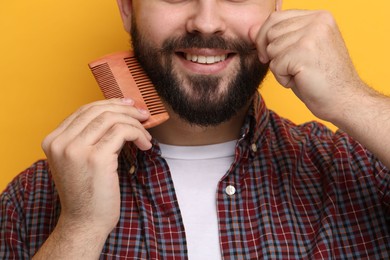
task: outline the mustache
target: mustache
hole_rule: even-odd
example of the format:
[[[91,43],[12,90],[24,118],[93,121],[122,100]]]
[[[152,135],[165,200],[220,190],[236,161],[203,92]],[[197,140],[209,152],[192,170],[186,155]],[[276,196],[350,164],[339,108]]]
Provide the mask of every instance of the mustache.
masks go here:
[[[206,36],[198,34],[189,34],[174,38],[170,38],[165,40],[160,51],[163,54],[171,54],[179,49],[202,48],[217,49],[228,50],[243,55],[247,55],[252,54],[256,50],[254,45],[250,43],[240,39],[226,39],[219,35],[214,35]]]

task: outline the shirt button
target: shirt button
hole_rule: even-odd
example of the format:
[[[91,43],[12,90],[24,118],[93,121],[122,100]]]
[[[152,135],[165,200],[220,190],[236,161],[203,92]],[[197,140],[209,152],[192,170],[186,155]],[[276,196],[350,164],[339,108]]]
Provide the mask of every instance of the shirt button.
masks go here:
[[[135,173],[136,167],[133,165],[132,165],[129,171],[129,174],[133,175]]]
[[[253,152],[257,152],[258,150],[257,146],[254,142],[251,146],[251,148]]]
[[[236,190],[234,186],[230,185],[226,187],[226,191],[225,189],[227,195],[231,196],[235,194],[236,192]]]

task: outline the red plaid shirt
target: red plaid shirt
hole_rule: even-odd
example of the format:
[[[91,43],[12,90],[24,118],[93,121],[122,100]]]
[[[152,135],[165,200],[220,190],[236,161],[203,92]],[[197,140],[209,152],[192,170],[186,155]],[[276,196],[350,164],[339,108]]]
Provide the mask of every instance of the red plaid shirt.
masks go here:
[[[313,123],[297,126],[266,109],[262,100],[258,95],[242,129],[242,135],[237,143],[234,163],[218,185],[216,198],[221,253],[223,259],[390,259],[390,172],[369,152],[342,132],[333,133],[317,123]],[[121,217],[117,226],[109,236],[101,254],[101,259],[187,259],[185,231],[168,166],[160,154],[158,143],[150,151],[142,152],[129,146],[124,149],[119,159],[120,163],[119,170],[121,193]],[[20,175],[9,185],[1,196],[0,233],[0,259],[28,259],[36,252],[53,230],[60,214],[60,202],[46,161],[40,161]],[[228,186],[234,186],[236,192],[232,194]]]

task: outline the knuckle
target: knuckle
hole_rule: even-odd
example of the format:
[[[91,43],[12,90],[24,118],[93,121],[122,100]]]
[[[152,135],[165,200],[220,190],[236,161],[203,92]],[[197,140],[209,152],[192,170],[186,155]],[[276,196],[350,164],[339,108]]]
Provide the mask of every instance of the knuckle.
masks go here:
[[[316,23],[315,30],[323,33],[328,34],[332,32],[334,27],[337,27],[336,22],[333,16],[330,12],[326,11],[319,11],[316,17],[317,18]]]
[[[115,136],[120,136],[125,139],[128,139],[129,141],[133,141],[138,139],[139,138],[141,134],[141,130],[138,128],[132,125],[126,124],[116,124],[111,128],[110,139],[114,137]]]
[[[272,44],[269,44],[266,48],[266,52],[269,57],[272,58],[273,56],[273,49],[274,49]]]
[[[98,106],[95,101],[94,103],[92,103],[86,104],[82,106],[78,109],[76,113],[80,115],[81,114],[85,114],[91,112],[91,111],[99,108],[102,106]]]
[[[103,118],[101,119],[106,120],[112,118],[115,114],[114,112],[110,111],[103,111],[103,113],[102,111],[98,117]]]
[[[61,152],[60,152],[64,158],[70,160],[74,160],[81,157],[81,153],[82,154],[78,146],[73,143],[69,143],[68,145],[59,151],[63,151]]]
[[[141,130],[141,129],[145,128],[144,127],[140,121],[133,118],[130,118],[129,122],[132,128],[133,127]]]
[[[62,142],[57,138],[56,138],[49,144],[48,145],[48,153],[52,154],[53,155],[60,155],[62,153],[63,147]]]
[[[111,131],[114,135],[115,134],[121,133],[128,130],[128,127],[124,126],[126,125],[120,124],[115,124],[111,129],[113,130]]]
[[[100,125],[106,122],[109,122],[113,117],[114,116],[112,112],[108,111],[105,111],[101,113],[93,120],[94,124],[99,125]]]
[[[317,19],[323,22],[330,23],[334,23],[334,19],[332,14],[328,11],[324,10],[320,10],[317,15]]]
[[[122,124],[117,123],[119,124],[114,124],[106,133],[105,135],[101,140],[108,142],[114,138],[124,135],[125,132],[126,134],[129,130],[129,126],[124,126],[126,125]]]
[[[102,163],[102,158],[104,157],[100,156],[100,155],[99,151],[95,151],[95,152],[89,154],[88,159],[87,157],[87,161],[88,165],[92,166],[93,165],[97,165]]]
[[[299,46],[303,49],[309,52],[316,50],[316,44],[314,40],[309,36],[307,37],[302,37],[299,41]]]
[[[277,70],[278,65],[278,61],[277,59],[273,59],[269,64],[269,69],[274,72],[277,73],[278,73]]]
[[[267,40],[272,41],[275,37],[276,39],[276,35],[278,34],[278,28],[275,26],[271,26],[273,27],[269,28],[266,34],[266,36]]]
[[[77,109],[76,113],[80,114],[83,113],[88,110],[91,106],[91,104],[86,104],[82,106]]]
[[[42,141],[41,144],[41,146],[42,148],[45,153],[49,152],[50,142],[51,139],[50,136],[45,137]]]

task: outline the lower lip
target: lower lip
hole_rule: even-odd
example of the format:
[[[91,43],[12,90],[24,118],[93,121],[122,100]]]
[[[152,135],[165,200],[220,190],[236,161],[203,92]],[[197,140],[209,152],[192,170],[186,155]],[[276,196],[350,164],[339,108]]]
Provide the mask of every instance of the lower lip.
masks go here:
[[[230,56],[230,55],[223,61],[211,64],[202,64],[193,62],[186,59],[182,56],[182,55],[178,54],[176,56],[183,65],[183,67],[191,73],[197,74],[208,75],[212,75],[220,73],[227,68],[227,67],[233,59],[234,56]]]

